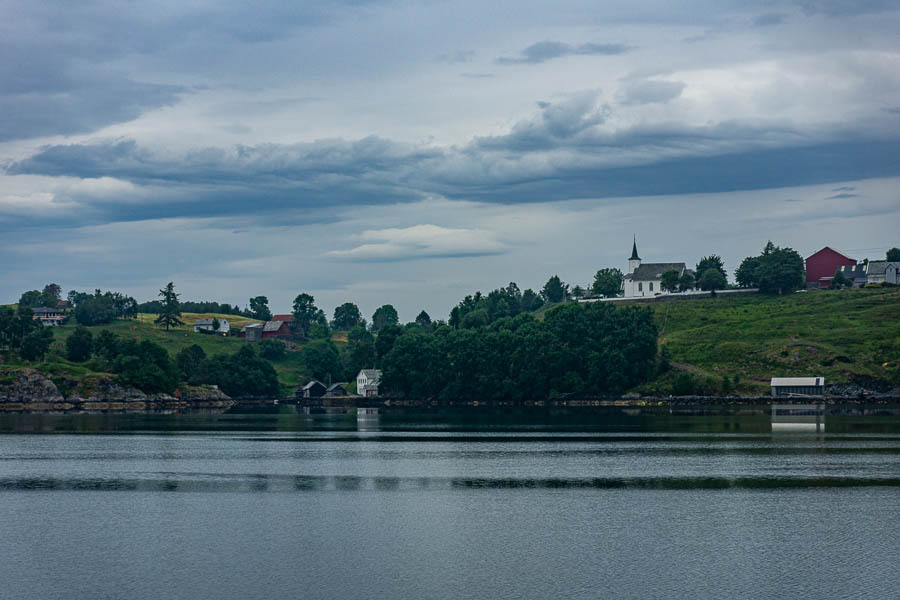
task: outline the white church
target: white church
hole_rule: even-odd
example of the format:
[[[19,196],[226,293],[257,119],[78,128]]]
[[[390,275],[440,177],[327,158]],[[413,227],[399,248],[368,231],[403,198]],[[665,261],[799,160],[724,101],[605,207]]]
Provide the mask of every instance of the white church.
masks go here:
[[[663,273],[672,270],[678,271],[679,278],[688,270],[684,262],[664,263],[643,263],[637,252],[635,237],[633,244],[632,254],[628,262],[628,273],[624,276],[622,288],[625,298],[651,297],[670,293],[662,289],[661,282]]]

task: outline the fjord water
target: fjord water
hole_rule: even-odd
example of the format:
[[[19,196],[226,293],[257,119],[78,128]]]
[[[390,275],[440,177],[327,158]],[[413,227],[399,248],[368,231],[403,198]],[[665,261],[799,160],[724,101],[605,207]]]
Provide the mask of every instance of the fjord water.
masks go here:
[[[467,415],[387,418],[357,422],[356,417],[313,417],[298,415],[0,417],[0,598],[439,598],[897,598],[896,558],[900,545],[900,430],[897,417],[829,419],[825,434],[773,434],[765,416],[692,416],[597,414],[588,417],[534,418],[521,415],[474,419]]]

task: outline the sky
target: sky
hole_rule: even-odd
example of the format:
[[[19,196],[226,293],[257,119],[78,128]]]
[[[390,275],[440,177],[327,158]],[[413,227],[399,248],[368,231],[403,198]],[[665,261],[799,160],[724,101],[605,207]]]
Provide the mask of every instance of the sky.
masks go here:
[[[66,290],[112,289],[149,301],[170,280],[185,299],[247,304],[251,296],[266,295],[274,312],[289,312],[295,295],[309,292],[329,315],[341,302],[356,302],[367,319],[381,304],[393,303],[405,323],[423,309],[440,319],[465,295],[515,283],[539,290],[551,275],[586,287],[599,267],[625,268],[633,237],[645,262],[694,262],[713,252],[723,257],[730,275],[744,257],[759,253],[768,240],[808,255],[827,245],[856,258],[878,258],[900,238],[900,3],[880,0],[554,2],[383,1],[303,2],[161,1],[157,2],[0,0],[0,303],[16,301],[21,293],[55,281]]]

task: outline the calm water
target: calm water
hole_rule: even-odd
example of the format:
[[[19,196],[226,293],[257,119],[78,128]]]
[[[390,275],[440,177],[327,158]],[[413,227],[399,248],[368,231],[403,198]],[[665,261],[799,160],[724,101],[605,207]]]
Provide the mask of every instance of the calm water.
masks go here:
[[[613,411],[588,415],[398,416],[358,424],[355,418],[251,415],[171,417],[0,417],[0,598],[439,598],[897,598],[900,587],[900,425],[896,417],[858,416],[828,419],[825,434],[772,434],[767,416],[624,414]]]

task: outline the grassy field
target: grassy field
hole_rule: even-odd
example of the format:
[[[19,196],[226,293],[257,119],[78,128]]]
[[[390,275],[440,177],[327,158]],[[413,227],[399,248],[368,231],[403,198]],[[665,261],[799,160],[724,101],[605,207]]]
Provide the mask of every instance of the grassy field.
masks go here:
[[[771,376],[824,376],[829,383],[875,379],[900,385],[900,288],[816,291],[779,297],[759,295],[661,302],[650,305],[660,329],[660,344],[668,347],[674,361],[697,373],[715,376],[740,376],[744,387],[765,391]]]

